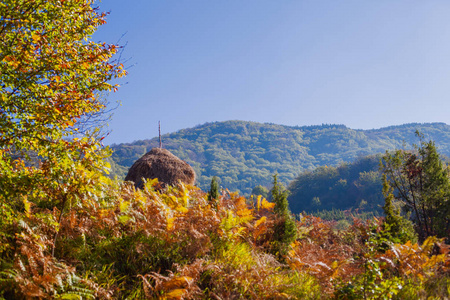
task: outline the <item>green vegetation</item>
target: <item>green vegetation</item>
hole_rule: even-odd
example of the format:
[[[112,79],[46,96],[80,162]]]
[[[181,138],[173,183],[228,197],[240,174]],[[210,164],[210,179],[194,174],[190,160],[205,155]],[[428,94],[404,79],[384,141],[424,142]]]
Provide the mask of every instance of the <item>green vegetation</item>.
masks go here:
[[[319,210],[315,212],[311,212],[310,215],[313,216],[318,217],[322,220],[331,222],[333,228],[339,230],[343,230],[348,228],[354,221],[356,219],[364,221],[369,221],[375,218],[381,217],[381,214],[377,211],[371,211],[365,212],[358,209],[354,210],[348,210],[333,209],[329,210]],[[300,220],[303,216],[303,214],[299,214]]]
[[[384,182],[386,199],[387,199],[385,209],[388,219],[399,219],[401,213],[395,212],[394,205],[394,198],[398,204],[413,222],[421,242],[430,236],[436,236],[446,238],[450,237],[450,182],[448,168],[440,158],[433,141],[424,142],[422,135],[417,132],[420,142],[415,151],[398,150],[392,153],[386,153],[383,158],[383,171],[386,175]],[[398,224],[398,221],[393,222],[395,227],[404,226],[404,224]],[[394,191],[394,195],[390,194],[391,186]]]
[[[218,179],[212,178],[210,194],[190,185],[162,186],[157,179],[147,180],[142,189],[136,189],[132,183],[112,180],[105,175],[107,150],[100,147],[101,136],[78,129],[84,117],[103,112],[102,102],[96,97],[98,91],[111,89],[108,80],[125,74],[120,65],[109,62],[116,47],[89,42],[96,28],[104,23],[104,16],[87,0],[48,1],[10,0],[0,4],[0,108],[0,300],[13,299],[327,299],[444,299],[450,298],[450,247],[434,236],[423,236],[421,226],[416,226],[422,239],[420,244],[399,239],[391,233],[397,223],[398,210],[392,206],[396,187],[394,173],[416,180],[416,175],[426,179],[413,196],[420,195],[420,203],[431,223],[425,233],[441,233],[438,228],[448,220],[434,208],[446,208],[449,189],[447,170],[437,156],[433,143],[421,143],[416,157],[399,151],[385,156],[385,211],[394,218],[362,220],[355,218],[349,226],[338,231],[332,223],[313,216],[302,215],[297,222],[290,213],[286,192],[275,175],[271,203],[261,196],[249,199],[228,191],[218,192]],[[317,206],[327,202],[317,195],[312,202]],[[397,166],[388,163],[404,157]],[[374,174],[362,176],[370,183]]]
[[[165,148],[191,165],[197,174],[197,185],[207,191],[212,175],[220,178],[222,186],[232,191],[238,190],[245,195],[250,195],[253,188],[258,185],[270,187],[273,174],[278,173],[280,182],[287,185],[303,171],[310,171],[321,166],[337,166],[344,162],[351,162],[360,157],[402,148],[404,143],[411,148],[415,140],[414,132],[417,128],[429,138],[435,140],[441,154],[450,156],[450,126],[442,123],[424,124],[410,124],[373,130],[354,130],[341,125],[329,125],[296,127],[240,121],[221,122],[209,123],[162,136]],[[128,169],[135,161],[152,148],[159,146],[159,138],[143,140],[127,144],[111,145],[113,152],[110,162],[113,168],[112,174],[121,179],[125,178]]]
[[[296,240],[297,234],[297,230],[296,226],[295,221],[291,213],[289,208],[289,204],[287,199],[288,195],[288,191],[280,184],[279,184],[277,179],[278,175],[276,173],[273,177],[273,186],[271,192],[271,198],[275,205],[274,207],[274,211],[277,217],[277,219],[274,228],[274,234],[275,240],[274,242],[275,254],[281,258],[286,255],[289,248],[291,244]]]
[[[384,203],[382,191],[381,173],[379,170],[381,155],[373,155],[365,157],[359,158],[352,163],[344,163],[337,167],[330,167],[326,166],[317,168],[313,171],[307,171],[302,173],[290,184],[288,188],[290,192],[289,200],[292,211],[297,214],[304,211],[310,213],[326,210],[345,210],[356,209],[360,212],[382,212],[381,208]]]
[[[392,193],[392,188],[387,180],[386,174],[383,174],[383,193],[385,197],[385,204],[383,207],[383,209],[385,216],[384,226],[386,227],[386,232],[389,236],[390,240],[394,240],[398,242],[404,243],[408,241],[417,242],[417,236],[412,223],[409,219],[409,213],[405,216],[401,214],[401,208],[396,205],[394,196]]]
[[[217,204],[217,200],[219,199],[219,185],[218,178],[215,176],[214,176],[211,181],[211,185],[210,190],[208,194],[208,200],[214,208]]]
[[[269,198],[269,190],[267,188],[260,185],[259,185],[252,189],[251,195],[256,197],[260,195],[265,198]]]

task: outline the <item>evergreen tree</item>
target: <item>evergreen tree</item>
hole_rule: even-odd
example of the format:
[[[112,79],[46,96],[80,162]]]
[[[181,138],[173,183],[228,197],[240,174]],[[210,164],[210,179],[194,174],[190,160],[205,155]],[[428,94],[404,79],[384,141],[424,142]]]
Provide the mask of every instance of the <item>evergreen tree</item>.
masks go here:
[[[216,207],[217,205],[217,203],[216,203],[219,197],[219,185],[218,178],[215,176],[213,176],[211,181],[210,190],[208,194],[208,201],[213,205],[211,206]]]
[[[405,211],[410,213],[410,217],[414,223],[420,240],[423,241],[429,236],[450,237],[450,182],[447,168],[441,160],[435,146],[433,141],[425,142],[420,134],[421,133],[415,132],[420,139],[420,143],[414,152],[402,150],[398,150],[393,153],[387,153],[383,158],[383,171],[386,176],[389,185],[393,187],[393,197],[401,203]],[[390,211],[390,204],[386,203],[385,205],[388,212]]]
[[[419,150],[419,155],[421,156],[423,172],[423,203],[427,209],[424,212],[424,217],[428,221],[424,223],[428,226],[427,231],[431,234],[449,238],[450,234],[450,184],[449,175],[446,167],[441,160],[435,146],[435,142],[431,141],[425,143],[422,141],[422,146]]]
[[[279,256],[282,256],[286,254],[289,247],[292,242],[295,241],[297,234],[297,230],[295,220],[292,215],[289,209],[289,204],[287,199],[288,195],[288,191],[278,182],[277,173],[272,177],[274,178],[272,191],[271,189],[272,200],[275,204],[274,211],[279,217],[279,220],[276,224],[274,229],[276,244],[276,251]]]
[[[283,216],[291,214],[290,213],[289,208],[289,204],[287,199],[288,193],[289,192],[283,188],[282,184],[278,183],[278,174],[276,174],[272,177],[274,178],[272,191],[271,189],[272,200],[275,204],[274,211],[278,214]]]
[[[383,210],[386,216],[384,223],[385,232],[390,240],[397,243],[405,243],[408,241],[417,242],[417,237],[412,223],[409,219],[402,216],[399,208],[394,203],[395,199],[392,193],[392,188],[389,183],[385,174],[383,174],[383,194],[385,197],[385,205],[383,206]]]

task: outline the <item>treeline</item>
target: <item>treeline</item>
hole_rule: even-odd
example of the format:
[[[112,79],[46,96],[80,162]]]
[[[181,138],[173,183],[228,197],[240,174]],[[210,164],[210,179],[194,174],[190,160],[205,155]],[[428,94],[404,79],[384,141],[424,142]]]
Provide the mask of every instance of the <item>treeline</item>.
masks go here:
[[[384,198],[382,192],[382,185],[380,167],[382,154],[362,157],[351,163],[344,163],[337,167],[322,166],[312,171],[307,171],[300,174],[296,179],[292,181],[288,187],[290,192],[289,201],[293,212],[297,213],[306,212],[310,213],[325,210],[343,210],[358,209],[361,211],[382,212],[382,207],[384,203]]]
[[[279,173],[279,181],[287,185],[302,172],[322,166],[337,166],[344,162],[351,162],[360,157],[400,148],[405,144],[410,149],[415,142],[414,131],[418,128],[427,138],[435,140],[440,152],[445,155],[450,155],[450,126],[442,123],[422,124],[416,123],[371,130],[354,130],[341,125],[327,125],[296,127],[240,121],[229,121],[209,123],[169,134],[163,135],[163,147],[190,164],[196,170],[198,187],[206,190],[213,175],[219,177],[222,187],[248,195],[256,185],[270,186],[272,174]],[[143,140],[128,144],[111,145],[113,152],[110,160],[113,170],[111,176],[117,175],[118,179],[123,179],[129,167],[139,158],[153,147],[159,147],[159,140],[155,138],[150,140]]]

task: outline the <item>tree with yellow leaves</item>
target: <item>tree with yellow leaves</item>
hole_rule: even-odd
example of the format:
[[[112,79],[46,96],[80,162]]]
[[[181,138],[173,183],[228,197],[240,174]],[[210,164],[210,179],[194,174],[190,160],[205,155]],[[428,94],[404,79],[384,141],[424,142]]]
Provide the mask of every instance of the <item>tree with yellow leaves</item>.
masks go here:
[[[88,191],[85,183],[92,181],[103,168],[103,159],[105,155],[98,142],[92,135],[85,134],[78,138],[73,138],[78,130],[80,120],[87,115],[100,112],[105,108],[103,102],[98,98],[99,92],[117,89],[107,81],[125,75],[121,65],[109,62],[118,49],[117,45],[100,44],[89,41],[92,35],[100,25],[105,24],[105,13],[99,13],[92,0],[53,0],[49,1],[33,0],[7,0],[0,3],[0,186],[0,200],[5,201],[15,201],[16,197],[27,196],[29,200],[38,205],[50,208],[83,197]]]
[[[84,117],[101,112],[105,109],[104,102],[97,95],[118,88],[108,82],[126,74],[121,64],[111,61],[119,46],[91,42],[91,37],[99,26],[105,23],[105,14],[99,12],[93,0],[1,0],[0,5],[0,245],[0,255],[2,259],[16,257],[17,262],[34,267],[41,258],[49,272],[53,261],[44,259],[50,250],[53,254],[59,226],[64,211],[77,205],[93,204],[102,195],[105,178],[103,174],[106,164],[104,159],[108,152],[100,146],[100,138],[93,133],[84,132],[78,135],[80,122]],[[30,224],[41,224],[53,238],[38,242],[42,236],[33,231],[38,227]],[[10,251],[20,248],[16,245],[18,237],[23,239],[21,248],[24,252],[25,258]],[[24,250],[26,244],[39,246],[39,251]],[[28,261],[28,255],[42,255]],[[36,293],[34,297],[44,297]]]

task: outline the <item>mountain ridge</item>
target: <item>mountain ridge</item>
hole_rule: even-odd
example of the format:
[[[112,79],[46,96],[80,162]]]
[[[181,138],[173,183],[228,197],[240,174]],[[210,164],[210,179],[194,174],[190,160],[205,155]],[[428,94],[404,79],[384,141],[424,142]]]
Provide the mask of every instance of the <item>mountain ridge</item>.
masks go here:
[[[163,134],[162,137],[173,134],[183,132],[183,131],[201,128],[212,124],[221,123],[243,122],[254,123],[265,125],[273,125],[297,129],[301,129],[320,128],[324,126],[342,127],[348,129],[356,131],[362,131],[367,132],[374,131],[374,132],[383,130],[387,129],[391,129],[404,126],[412,126],[433,125],[437,125],[450,126],[444,122],[422,122],[424,123],[416,122],[406,123],[398,125],[391,125],[383,127],[367,129],[353,128],[349,127],[345,124],[325,123],[314,125],[288,125],[280,124],[269,122],[261,122],[240,120],[236,120],[216,121],[199,124],[193,126],[188,128],[184,128],[171,132]],[[143,141],[153,140],[158,138],[158,136],[154,136],[154,137],[146,139],[140,139],[132,141],[133,142],[114,143],[107,145],[114,148],[124,144],[132,144]]]
[[[175,155],[189,163],[197,173],[199,187],[207,190],[212,176],[220,177],[222,186],[231,190],[239,190],[247,195],[256,184],[270,186],[272,173],[278,172],[280,181],[287,185],[303,171],[326,165],[335,166],[343,162],[350,162],[359,157],[379,153],[398,148],[402,148],[404,143],[409,149],[416,142],[415,131],[419,130],[428,139],[435,140],[440,152],[445,155],[450,156],[450,126],[444,123],[412,123],[367,130],[361,129],[352,129],[342,124],[328,124],[304,126],[292,126],[269,123],[260,123],[248,121],[231,120],[205,123],[191,128],[182,129],[162,136],[163,146]],[[113,151],[110,161],[113,169],[112,173],[122,179],[130,166],[139,158],[153,147],[159,147],[159,138],[155,138],[128,143],[114,144],[110,146]]]

